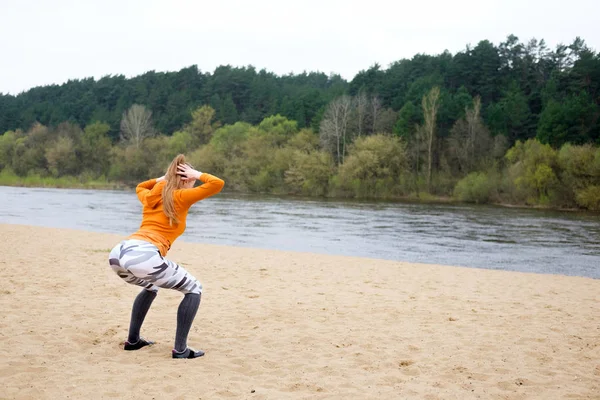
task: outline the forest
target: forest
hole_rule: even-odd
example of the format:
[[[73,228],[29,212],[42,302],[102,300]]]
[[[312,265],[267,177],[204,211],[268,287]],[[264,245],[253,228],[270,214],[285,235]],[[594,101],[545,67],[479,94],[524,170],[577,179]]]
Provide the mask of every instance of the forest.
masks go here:
[[[522,41],[512,35],[496,46],[486,39],[455,54],[419,55],[392,63],[386,69],[376,64],[347,81],[338,75],[313,72],[280,76],[252,67],[219,66],[210,74],[192,66],[176,72],[148,72],[137,77],[111,76],[70,81],[63,84],[33,88],[17,95],[0,95],[0,184],[82,187],[118,187],[161,175],[172,156],[184,152],[196,168],[224,178],[230,191],[350,198],[442,200],[600,210],[600,54],[589,48],[581,38],[549,50],[543,40]]]

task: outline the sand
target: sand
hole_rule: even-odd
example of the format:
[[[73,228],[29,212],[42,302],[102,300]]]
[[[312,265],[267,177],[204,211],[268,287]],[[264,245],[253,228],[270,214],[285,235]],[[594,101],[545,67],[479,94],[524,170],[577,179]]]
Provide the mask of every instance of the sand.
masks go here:
[[[158,341],[156,345],[132,352],[123,351],[120,343],[126,339],[130,308],[139,288],[123,283],[108,267],[107,254],[123,236],[70,230],[0,224],[2,245],[0,301],[2,312],[0,327],[0,399],[222,399],[600,399],[600,280],[343,257],[177,242],[169,254],[203,282],[204,292],[200,309],[190,335],[189,346],[204,349],[207,356],[194,360],[171,360],[177,306],[182,296],[176,291],[162,290],[145,320],[142,336]]]

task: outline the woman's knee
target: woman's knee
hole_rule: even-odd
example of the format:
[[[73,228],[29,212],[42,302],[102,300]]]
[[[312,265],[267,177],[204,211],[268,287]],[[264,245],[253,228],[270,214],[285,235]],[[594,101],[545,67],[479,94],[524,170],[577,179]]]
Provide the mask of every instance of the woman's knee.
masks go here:
[[[186,294],[191,294],[189,293],[201,295],[202,293],[202,284],[197,280],[189,275],[184,277],[181,282],[177,285],[172,288]]]

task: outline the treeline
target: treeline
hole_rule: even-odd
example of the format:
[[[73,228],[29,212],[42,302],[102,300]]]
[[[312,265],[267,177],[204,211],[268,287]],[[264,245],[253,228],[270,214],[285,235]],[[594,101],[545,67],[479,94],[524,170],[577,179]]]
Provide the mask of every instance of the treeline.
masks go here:
[[[64,84],[33,88],[16,96],[0,94],[0,132],[19,129],[28,130],[36,121],[48,127],[67,121],[83,127],[97,120],[109,124],[109,136],[113,141],[118,139],[122,114],[134,104],[142,104],[152,111],[155,128],[162,134],[170,135],[191,121],[191,112],[202,105],[209,105],[216,111],[216,118],[224,124],[232,124],[239,121],[256,125],[266,117],[279,114],[297,122],[299,127],[318,131],[327,105],[340,95],[358,96],[363,93],[385,111],[395,134],[408,137],[414,133],[414,126],[423,122],[421,99],[434,85],[441,88],[437,130],[439,137],[448,137],[455,121],[463,117],[465,109],[477,95],[481,100],[481,117],[493,136],[503,134],[511,144],[533,138],[557,148],[565,144],[600,143],[600,56],[585,45],[584,41],[578,38],[569,45],[559,45],[553,50],[548,48],[543,41],[531,40],[525,44],[512,35],[497,46],[486,40],[453,55],[448,52],[433,56],[421,54],[395,62],[386,69],[375,66],[359,73],[349,82],[336,75],[313,73],[280,76],[250,67],[220,66],[212,73],[201,72],[194,66],[175,72],[159,73],[153,71],[128,79],[121,75],[70,81]]]
[[[351,81],[318,73],[282,76],[247,68],[220,67],[212,74],[203,74],[193,67],[174,73],[149,73],[130,79],[119,76],[32,89],[17,96],[0,96],[0,163],[0,183],[11,184],[109,185],[120,182],[134,184],[151,176],[161,176],[168,162],[178,153],[187,153],[196,167],[225,178],[228,190],[298,195],[366,198],[455,198],[462,201],[503,203],[600,210],[600,55],[587,48],[581,39],[549,51],[543,43],[533,40],[523,45],[513,35],[497,47],[486,40],[457,54],[421,55],[392,64],[386,71],[376,66],[361,72]]]
[[[118,138],[122,114],[134,104],[142,104],[152,111],[156,129],[161,133],[169,135],[190,121],[191,111],[206,103],[216,110],[216,117],[225,124],[244,121],[255,124],[270,115],[281,114],[297,121],[301,127],[309,127],[313,121],[318,121],[318,114],[331,99],[347,91],[348,83],[338,75],[328,75],[321,73],[306,73],[295,75],[278,76],[264,70],[257,71],[253,66],[243,67],[219,66],[212,74],[199,71],[196,65],[174,72],[157,72],[153,71],[128,79],[122,75],[106,76],[98,80],[92,78],[70,81],[64,84],[33,88],[16,96],[0,94],[0,132],[18,129],[25,130],[37,122],[47,126],[54,126],[67,121],[83,127],[94,121],[101,121],[109,124],[109,136],[113,139]]]
[[[191,114],[191,122],[170,136],[155,133],[149,111],[142,106],[134,106],[124,114],[121,123],[121,139],[113,145],[109,136],[109,124],[97,122],[83,128],[66,121],[53,129],[37,123],[27,131],[7,131],[0,139],[0,181],[41,182],[45,179],[67,179],[67,184],[126,182],[133,185],[142,180],[162,175],[171,159],[178,153],[185,153],[196,168],[225,178],[228,190],[234,191],[319,196],[384,199],[452,197],[462,201],[485,203],[491,202],[600,210],[600,148],[590,144],[578,145],[565,144],[557,150],[532,138],[508,148],[508,140],[502,135],[492,136],[480,116],[481,101],[477,98],[466,108],[464,117],[455,122],[448,138],[437,138],[437,113],[441,107],[439,88],[435,87],[423,97],[421,106],[425,120],[410,140],[391,133],[372,131],[367,127],[359,128],[361,120],[372,126],[374,115],[367,113],[361,117],[361,99],[340,97],[329,104],[321,122],[320,135],[280,115],[266,118],[256,125],[240,122],[222,126],[215,118],[215,110],[208,106],[199,107]],[[335,112],[341,104],[347,108],[346,113]],[[345,126],[346,131],[336,130],[336,126]]]

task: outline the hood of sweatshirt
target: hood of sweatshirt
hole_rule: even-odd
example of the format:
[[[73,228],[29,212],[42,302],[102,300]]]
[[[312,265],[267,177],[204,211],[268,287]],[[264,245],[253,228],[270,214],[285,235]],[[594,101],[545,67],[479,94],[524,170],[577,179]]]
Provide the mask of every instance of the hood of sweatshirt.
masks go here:
[[[154,185],[154,186],[146,196],[144,199],[144,204],[152,208],[156,207],[162,200],[162,192],[163,188],[166,183],[165,181],[161,181]]]

